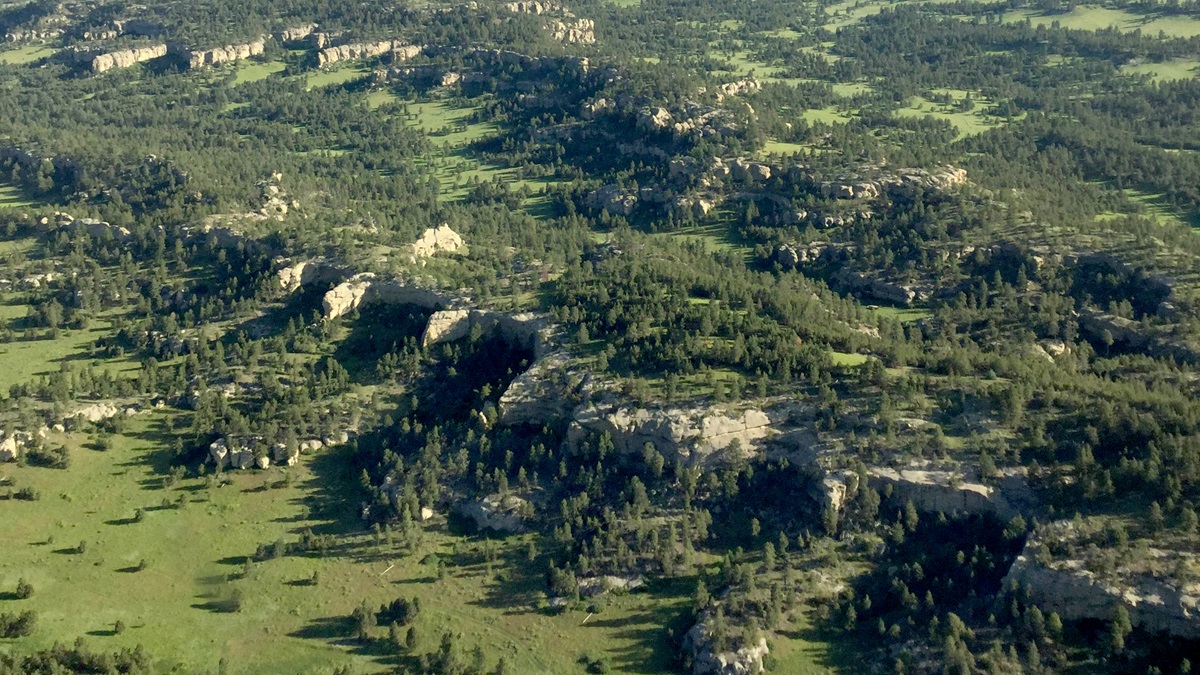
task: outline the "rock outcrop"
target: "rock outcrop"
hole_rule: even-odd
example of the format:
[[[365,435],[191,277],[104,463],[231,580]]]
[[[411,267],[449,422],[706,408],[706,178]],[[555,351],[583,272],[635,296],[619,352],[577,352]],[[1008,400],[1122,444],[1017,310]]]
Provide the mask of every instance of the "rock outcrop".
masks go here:
[[[687,632],[683,639],[683,647],[689,658],[693,675],[756,675],[764,671],[763,659],[770,651],[765,637],[760,637],[756,644],[744,645],[734,650],[714,652],[710,624],[712,618],[710,612],[705,612],[700,621]]]
[[[577,410],[568,431],[565,443],[569,449],[577,449],[590,434],[608,433],[617,451],[628,453],[640,453],[648,442],[669,460],[678,459],[688,466],[709,465],[725,460],[741,459],[755,454],[776,431],[766,413],[757,409],[723,411],[712,407],[689,408],[649,409],[618,403],[610,397],[608,401],[587,403]],[[737,457],[730,456],[736,446]]]
[[[609,575],[604,576],[588,577],[577,580],[581,597],[596,597],[614,591],[630,591],[642,587],[645,582],[641,576],[629,577],[624,577]]]
[[[142,47],[128,49],[95,55],[90,59],[90,67],[92,72],[98,74],[119,68],[126,68],[139,63],[166,56],[168,52],[167,45],[159,43]]]
[[[870,468],[868,481],[879,490],[890,484],[894,496],[902,502],[911,501],[918,510],[932,512],[990,513],[1002,520],[1009,520],[1025,509],[1036,508],[1036,501],[1023,476],[1018,473],[1007,474],[1001,477],[994,486],[968,480],[959,472],[942,470]]]
[[[286,43],[299,42],[309,37],[317,28],[317,24],[313,23],[287,28],[277,31],[274,36],[276,40],[282,43]]]
[[[514,13],[525,13],[538,15],[547,14],[558,13],[563,11],[563,7],[559,3],[553,2],[545,2],[534,0],[521,0],[523,1],[510,2],[502,6],[507,10]]]
[[[844,508],[849,499],[858,489],[860,480],[858,474],[850,471],[843,471],[827,475],[813,485],[810,491],[813,497],[819,501],[824,509],[838,513]]]
[[[455,300],[447,294],[410,283],[406,283],[396,280],[382,280],[372,273],[361,273],[353,276],[327,292],[322,301],[324,316],[328,319],[335,319],[361,306],[376,303],[389,305],[398,304],[411,304],[430,309],[441,310],[455,304]]]
[[[265,47],[265,40],[261,38],[247,43],[228,45],[205,50],[185,50],[182,55],[187,61],[189,69],[194,69],[207,66],[215,66],[240,60],[263,54]]]
[[[473,522],[479,530],[490,530],[498,532],[523,532],[526,528],[526,521],[532,514],[532,507],[528,501],[518,496],[493,494],[480,499],[460,503],[457,508],[459,514]]]
[[[287,265],[278,270],[276,275],[280,288],[287,293],[296,291],[303,287],[318,284],[325,284],[337,281],[344,277],[346,272],[342,267],[321,259],[316,259]]]
[[[589,378],[569,368],[569,356],[563,352],[554,352],[538,360],[512,381],[499,400],[499,423],[508,426],[526,425],[536,427],[557,423],[568,418],[581,401],[588,388]]]
[[[414,262],[428,258],[440,253],[448,253],[452,254],[461,253],[466,250],[466,245],[462,237],[445,223],[435,228],[428,228],[422,234],[411,246],[410,253],[410,259]]]
[[[1071,521],[1062,521],[1047,525],[1028,539],[1024,549],[1013,564],[1004,580],[1004,589],[1024,587],[1032,600],[1045,612],[1055,611],[1065,620],[1091,619],[1110,621],[1117,606],[1125,607],[1134,626],[1152,633],[1163,633],[1190,640],[1200,639],[1200,594],[1194,583],[1189,589],[1177,582],[1144,574],[1126,576],[1117,574],[1103,578],[1086,568],[1085,561],[1078,559],[1050,560],[1048,555],[1042,555],[1040,563],[1038,552],[1044,542],[1069,540],[1073,537]]]
[[[232,439],[220,438],[209,445],[209,459],[219,470],[230,468],[242,470],[257,466],[257,459],[253,450],[246,444]]]
[[[467,336],[477,327],[481,336],[497,338],[516,348],[526,349],[533,353],[535,358],[539,358],[546,353],[550,329],[549,322],[543,315],[532,313],[511,314],[475,309],[440,310],[431,316],[422,337],[422,346],[428,347],[438,343],[457,340]]]
[[[594,22],[590,19],[581,18],[573,20],[561,20],[555,19],[547,22],[546,27],[554,40],[568,44],[594,44],[596,40],[594,29]]]
[[[0,442],[0,462],[16,461],[21,455],[25,444],[23,440],[16,435],[4,437]]]
[[[598,211],[604,211],[613,215],[628,216],[632,213],[638,202],[638,195],[631,190],[623,189],[614,184],[603,186],[589,193],[585,199],[585,204],[588,208]]]
[[[392,52],[394,61],[401,61],[409,59],[421,53],[422,47],[409,44],[399,40],[382,40],[377,42],[347,44],[327,47],[318,51],[318,66],[323,67],[342,62],[359,60],[377,57]]]

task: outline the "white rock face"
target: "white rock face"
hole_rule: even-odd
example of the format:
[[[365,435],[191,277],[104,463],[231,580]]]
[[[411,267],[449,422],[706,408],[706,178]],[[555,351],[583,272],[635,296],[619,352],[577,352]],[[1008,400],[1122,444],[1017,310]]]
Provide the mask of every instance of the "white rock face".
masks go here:
[[[339,266],[320,259],[316,260],[304,261],[283,267],[276,273],[280,288],[289,293],[298,290],[304,286],[327,283],[337,280],[343,276],[344,270]]]
[[[1004,581],[1004,589],[1019,585],[1028,589],[1032,599],[1045,612],[1056,611],[1064,620],[1097,619],[1109,622],[1117,606],[1124,606],[1134,626],[1150,632],[1160,632],[1190,640],[1200,639],[1200,598],[1195,587],[1184,588],[1177,582],[1147,575],[1121,576],[1105,579],[1084,568],[1083,562],[1077,559],[1055,560],[1046,565],[1036,562],[1036,552],[1042,541],[1069,537],[1070,521],[1061,521],[1044,527],[1027,541],[1025,548],[1013,564]]]
[[[1009,520],[1020,512],[1018,505],[1033,502],[1023,476],[1013,474],[1002,479],[997,487],[966,480],[959,474],[948,471],[910,469],[870,468],[869,479],[874,487],[882,488],[886,484],[890,484],[896,497],[901,501],[911,501],[918,510],[932,512],[992,513],[1002,520]]]
[[[119,407],[109,403],[96,403],[79,409],[67,415],[66,421],[73,424],[86,423],[93,423],[105,420],[116,416],[123,413],[133,413],[138,412],[134,409],[128,409]]]
[[[442,309],[452,304],[452,298],[437,291],[393,280],[383,281],[371,273],[362,273],[354,276],[330,290],[323,298],[323,306],[324,314],[327,319],[335,319],[361,306],[374,303],[389,304],[412,304],[429,309]]]
[[[91,71],[97,74],[103,73],[116,68],[123,68],[164,56],[168,53],[167,45],[162,43],[148,46],[95,55],[91,60]]]
[[[269,468],[271,459],[266,456],[256,457],[254,451],[248,446],[241,442],[220,438],[209,445],[209,460],[219,469],[231,468],[241,470],[256,467],[262,469]]]
[[[458,506],[458,510],[461,515],[473,521],[480,530],[491,530],[499,532],[521,532],[525,530],[526,513],[532,508],[526,500],[515,495],[502,496],[495,494],[480,499],[463,503]]]
[[[0,441],[0,461],[14,461],[19,458],[24,445],[14,436],[10,436]]]
[[[706,613],[701,620],[684,636],[683,647],[691,655],[693,675],[756,675],[764,671],[763,658],[770,652],[765,637],[759,639],[757,644],[744,646],[736,651],[713,653],[711,642],[711,634],[708,623],[711,617]]]
[[[576,449],[589,433],[609,433],[617,451],[641,453],[646,443],[650,443],[669,460],[677,458],[689,465],[708,465],[720,461],[722,452],[736,442],[740,445],[742,458],[752,456],[775,432],[769,417],[762,410],[726,411],[708,407],[689,409],[648,409],[608,402],[599,404],[587,403],[576,412],[567,434],[567,448]]]
[[[506,426],[527,425],[537,427],[567,419],[582,400],[588,388],[590,376],[580,374],[569,367],[570,357],[564,352],[553,352],[538,360],[512,381],[499,400],[499,423]]]
[[[541,2],[533,0],[531,1],[525,1],[511,2],[504,5],[504,8],[513,13],[526,13],[538,15],[560,12],[563,8],[560,4],[553,2]]]
[[[822,505],[823,509],[832,509],[835,513],[840,512],[845,505],[850,495],[857,490],[860,482],[858,474],[848,471],[826,475],[822,480],[815,484],[811,490]]]
[[[411,260],[415,262],[430,257],[439,253],[459,253],[465,251],[465,243],[460,235],[447,225],[443,224],[436,228],[426,229],[418,239],[411,246]]]
[[[584,597],[595,597],[616,590],[629,591],[642,587],[645,583],[643,577],[624,577],[608,575],[584,578],[578,581],[580,595]]]
[[[671,113],[667,109],[660,107],[648,108],[639,113],[636,124],[637,128],[642,131],[660,131],[671,128],[673,120]]]
[[[274,37],[280,42],[297,42],[309,37],[318,26],[314,22],[308,24],[284,29],[276,33]]]
[[[263,54],[265,47],[265,39],[261,38],[251,42],[240,44],[233,44],[206,50],[188,50],[183,55],[187,59],[189,70],[207,66],[214,66],[245,59]]]
[[[547,22],[546,27],[554,40],[568,44],[594,44],[596,40],[593,20],[581,18],[573,21],[566,21],[555,19]]]
[[[550,329],[549,321],[544,315],[533,313],[523,313],[511,314],[475,309],[440,310],[431,316],[422,337],[422,346],[428,347],[438,343],[457,340],[466,337],[474,327],[479,326],[483,336],[499,338],[511,346],[527,349],[534,353],[535,358],[542,356],[545,351]]]
[[[318,65],[322,67],[342,62],[373,58],[390,52],[394,54],[393,59],[406,60],[420,53],[422,48],[415,45],[410,45],[400,40],[383,40],[377,42],[348,44],[323,48],[318,53]]]

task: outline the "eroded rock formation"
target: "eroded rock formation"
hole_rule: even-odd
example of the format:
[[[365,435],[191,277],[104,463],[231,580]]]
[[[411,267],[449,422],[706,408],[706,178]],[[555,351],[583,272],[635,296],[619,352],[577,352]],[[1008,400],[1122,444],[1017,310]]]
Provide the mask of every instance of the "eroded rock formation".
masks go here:
[[[640,453],[648,442],[670,460],[677,459],[688,465],[710,465],[725,459],[740,459],[754,455],[777,430],[767,414],[758,409],[724,410],[713,407],[650,409],[618,402],[611,396],[607,401],[586,403],[576,412],[567,434],[566,446],[574,450],[591,434],[608,433],[619,452]]]
[[[1092,619],[1110,621],[1117,606],[1124,606],[1134,626],[1152,633],[1159,632],[1190,640],[1200,639],[1200,588],[1195,584],[1188,585],[1172,579],[1146,574],[1122,574],[1118,572],[1103,577],[1088,569],[1086,560],[1080,558],[1052,559],[1048,554],[1038,555],[1043,543],[1069,541],[1076,537],[1071,521],[1060,521],[1046,525],[1028,539],[1024,549],[1013,564],[1004,580],[1004,587],[1010,589],[1024,587],[1033,601],[1045,612],[1055,611],[1065,620]],[[1161,558],[1167,555],[1164,551],[1150,550],[1151,557]]]
[[[193,69],[208,66],[213,66],[245,59],[263,54],[265,47],[265,40],[261,38],[247,43],[228,45],[205,50],[187,50],[181,55],[187,60],[189,69]]]
[[[169,52],[166,44],[155,44],[143,47],[133,48],[95,55],[91,58],[90,67],[93,73],[100,74],[114,69],[129,67],[142,62],[165,56]]]

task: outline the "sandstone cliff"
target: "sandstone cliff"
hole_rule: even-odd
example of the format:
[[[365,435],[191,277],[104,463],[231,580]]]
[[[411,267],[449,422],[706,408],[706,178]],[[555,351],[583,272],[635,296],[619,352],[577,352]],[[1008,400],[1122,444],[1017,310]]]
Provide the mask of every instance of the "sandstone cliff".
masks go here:
[[[767,414],[758,409],[724,410],[714,407],[649,409],[621,403],[610,397],[606,401],[587,403],[577,411],[568,431],[565,443],[569,449],[576,449],[590,433],[609,433],[618,452],[641,453],[646,443],[650,443],[670,461],[677,459],[688,465],[711,465],[725,459],[739,459],[754,455],[777,431]],[[736,446],[739,457],[727,456]]]
[[[265,40],[261,38],[250,42],[241,44],[233,44],[205,50],[186,50],[181,54],[187,60],[189,69],[193,69],[208,66],[213,66],[245,59],[262,54],[265,48]]]
[[[1037,553],[1044,543],[1070,541],[1076,537],[1071,521],[1060,521],[1045,526],[1029,539],[1004,580],[1004,587],[1010,589],[1023,587],[1044,612],[1058,612],[1066,620],[1092,619],[1110,621],[1117,606],[1124,606],[1134,626],[1153,633],[1157,632],[1192,640],[1200,639],[1200,584],[1185,584],[1168,577],[1119,570],[1102,576],[1088,569],[1088,561],[1083,558],[1053,559],[1047,554]],[[1179,553],[1150,549],[1148,556],[1155,559],[1184,556]]]
[[[165,44],[155,44],[149,46],[134,48],[101,54],[92,57],[90,64],[92,72],[98,74],[106,72],[113,69],[129,67],[136,64],[165,56],[169,50]]]

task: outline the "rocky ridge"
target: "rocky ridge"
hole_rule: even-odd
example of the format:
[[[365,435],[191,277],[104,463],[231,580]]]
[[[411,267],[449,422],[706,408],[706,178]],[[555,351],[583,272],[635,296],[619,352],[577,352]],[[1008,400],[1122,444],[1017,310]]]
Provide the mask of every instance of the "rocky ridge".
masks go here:
[[[189,68],[194,69],[207,66],[215,66],[240,60],[263,54],[265,47],[265,38],[260,38],[246,43],[234,44],[202,50],[182,50],[181,55],[187,62]]]

